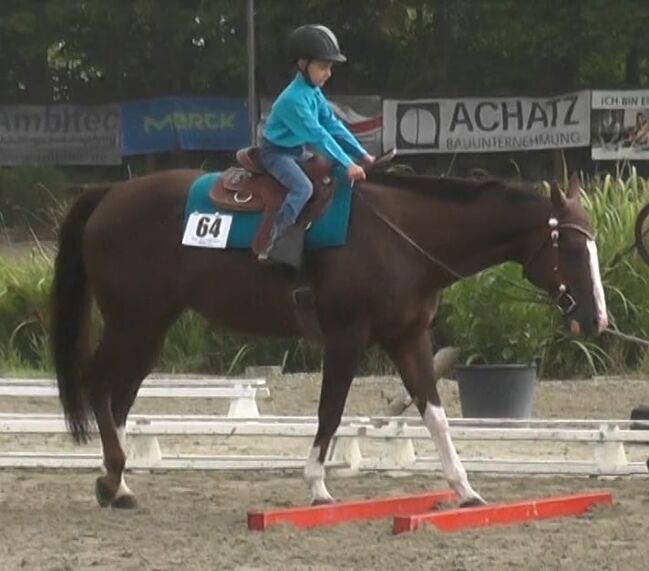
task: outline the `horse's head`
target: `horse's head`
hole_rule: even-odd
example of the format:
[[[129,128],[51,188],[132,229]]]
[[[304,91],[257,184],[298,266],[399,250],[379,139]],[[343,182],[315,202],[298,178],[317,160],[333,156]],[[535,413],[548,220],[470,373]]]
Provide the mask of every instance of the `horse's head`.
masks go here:
[[[549,219],[541,237],[537,237],[531,245],[523,270],[525,275],[531,282],[547,291],[555,300],[557,306],[566,318],[572,333],[577,334],[596,335],[603,331],[608,324],[605,300],[600,275],[597,249],[590,220],[581,203],[579,186],[577,177],[573,175],[566,196],[555,182],[551,187],[551,199],[554,213]]]

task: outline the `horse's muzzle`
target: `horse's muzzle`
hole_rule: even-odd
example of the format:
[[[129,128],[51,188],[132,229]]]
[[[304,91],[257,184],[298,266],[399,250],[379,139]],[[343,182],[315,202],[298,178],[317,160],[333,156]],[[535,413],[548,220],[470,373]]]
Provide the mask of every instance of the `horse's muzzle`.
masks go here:
[[[579,322],[573,319],[574,320],[570,320],[569,328],[571,333],[572,334],[576,336],[580,335],[581,331],[581,327],[579,323]]]

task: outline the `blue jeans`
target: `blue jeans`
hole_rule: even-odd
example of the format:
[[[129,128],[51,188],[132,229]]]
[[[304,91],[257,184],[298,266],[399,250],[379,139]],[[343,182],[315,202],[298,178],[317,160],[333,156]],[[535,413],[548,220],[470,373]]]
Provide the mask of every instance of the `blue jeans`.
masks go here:
[[[290,148],[277,147],[264,139],[260,145],[259,158],[266,171],[281,183],[288,190],[283,203],[278,213],[278,218],[288,225],[294,224],[305,205],[313,193],[313,184],[299,164],[309,159],[309,155],[303,146]]]

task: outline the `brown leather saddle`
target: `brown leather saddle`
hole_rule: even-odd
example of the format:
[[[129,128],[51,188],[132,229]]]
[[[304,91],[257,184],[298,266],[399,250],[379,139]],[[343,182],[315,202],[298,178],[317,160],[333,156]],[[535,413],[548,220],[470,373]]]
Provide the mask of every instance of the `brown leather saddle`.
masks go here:
[[[256,255],[261,251],[268,241],[271,225],[286,195],[286,189],[273,177],[266,172],[258,159],[259,148],[254,147],[238,150],[236,157],[240,166],[227,168],[209,193],[211,200],[218,208],[241,212],[263,212],[261,223],[253,240],[252,248]],[[305,171],[313,183],[314,190],[313,195],[301,213],[295,226],[303,234],[310,223],[321,215],[328,207],[333,197],[334,185],[330,163],[322,157],[316,156],[307,161],[304,166]]]

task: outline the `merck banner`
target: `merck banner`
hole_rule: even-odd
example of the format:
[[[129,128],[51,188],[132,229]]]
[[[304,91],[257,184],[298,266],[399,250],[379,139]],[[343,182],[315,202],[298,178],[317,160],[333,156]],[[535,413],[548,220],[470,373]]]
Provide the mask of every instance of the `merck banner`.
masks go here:
[[[522,97],[400,100],[384,100],[383,109],[384,126],[383,135],[383,149],[396,148],[400,154],[434,153],[465,153],[511,151],[588,146],[590,142],[590,92],[585,91],[543,98]]]
[[[123,155],[145,154],[178,150],[232,150],[250,145],[249,121],[246,101],[242,98],[200,97],[175,97],[135,101],[121,104],[123,132],[122,151]]]

